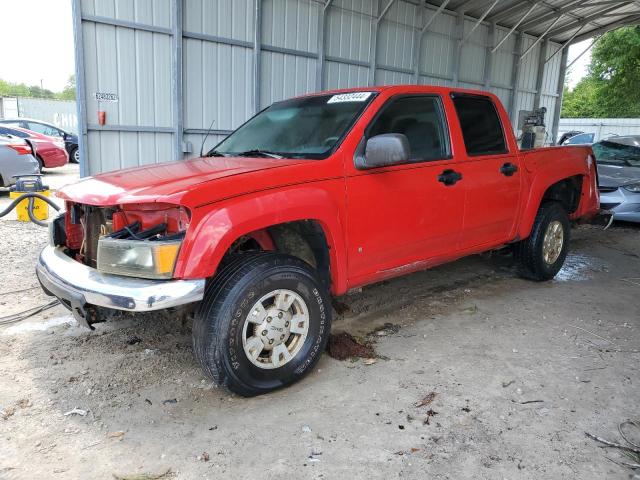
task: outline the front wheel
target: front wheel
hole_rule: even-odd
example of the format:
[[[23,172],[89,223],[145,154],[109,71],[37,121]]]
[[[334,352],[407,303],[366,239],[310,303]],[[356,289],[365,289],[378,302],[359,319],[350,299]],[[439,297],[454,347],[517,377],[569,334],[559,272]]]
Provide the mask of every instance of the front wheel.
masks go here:
[[[243,396],[252,396],[268,392],[290,384],[300,379],[313,368],[326,346],[330,330],[331,312],[328,294],[310,266],[298,258],[276,253],[247,253],[234,255],[216,275],[208,287],[194,321],[193,332],[193,344],[195,356],[205,372],[215,383]]]
[[[520,274],[525,278],[538,281],[550,280],[557,274],[562,267],[567,255],[570,237],[570,225],[568,215],[562,205],[556,202],[548,202],[541,206],[536,216],[530,236],[515,245],[515,255],[520,267]]]
[[[80,155],[79,149],[80,148],[76,147],[74,148],[73,148],[69,156],[69,159],[71,163],[79,163],[80,157],[79,159]]]

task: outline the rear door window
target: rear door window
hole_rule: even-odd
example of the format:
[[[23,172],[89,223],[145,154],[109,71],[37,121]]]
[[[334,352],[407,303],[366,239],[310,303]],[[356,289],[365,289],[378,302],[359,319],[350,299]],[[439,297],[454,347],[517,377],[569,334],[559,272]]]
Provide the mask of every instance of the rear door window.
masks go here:
[[[458,94],[453,94],[452,97],[459,120],[468,156],[476,156],[508,153],[503,127],[494,104],[488,97]]]
[[[410,147],[410,162],[416,162],[449,158],[450,154],[448,135],[440,98],[435,96],[425,96],[402,97],[391,100],[369,127],[367,133],[367,138],[382,134],[393,133],[399,133],[406,136]]]
[[[35,132],[43,134],[49,136],[61,136],[61,132],[57,128],[47,125],[42,124],[35,122],[28,122],[26,128]]]

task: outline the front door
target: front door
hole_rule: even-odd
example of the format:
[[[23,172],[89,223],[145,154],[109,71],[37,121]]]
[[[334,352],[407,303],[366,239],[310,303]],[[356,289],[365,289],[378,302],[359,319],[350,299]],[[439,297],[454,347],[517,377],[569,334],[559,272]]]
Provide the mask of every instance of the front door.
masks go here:
[[[353,286],[401,273],[430,258],[455,252],[461,232],[464,208],[465,182],[457,179],[458,162],[451,154],[450,138],[441,97],[435,95],[410,95],[390,98],[365,131],[365,140],[383,133],[401,133],[407,137],[411,153],[409,161],[405,164],[356,171],[347,175],[347,221],[349,282]]]

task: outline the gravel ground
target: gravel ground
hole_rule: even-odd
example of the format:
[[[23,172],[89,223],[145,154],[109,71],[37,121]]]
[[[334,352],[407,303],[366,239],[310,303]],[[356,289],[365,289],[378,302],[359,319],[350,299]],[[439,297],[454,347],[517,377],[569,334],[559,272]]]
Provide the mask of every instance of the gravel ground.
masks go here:
[[[607,231],[585,226],[574,231],[571,254],[557,281],[535,284],[517,278],[507,256],[479,256],[366,288],[337,299],[334,330],[368,338],[378,353],[377,361],[339,361],[324,355],[314,372],[293,387],[265,396],[245,400],[213,387],[196,366],[191,353],[190,322],[160,314],[130,316],[98,325],[94,333],[77,326],[60,305],[21,323],[0,328],[0,479],[107,479],[117,475],[172,472],[167,478],[235,478],[498,479],[628,479],[631,472],[604,458],[620,459],[618,452],[604,450],[585,435],[585,431],[618,441],[617,424],[628,419],[640,420],[640,307],[640,228],[618,224]],[[37,287],[33,267],[38,250],[46,243],[46,229],[1,218],[0,316],[48,302]],[[415,406],[431,392],[429,405]]]

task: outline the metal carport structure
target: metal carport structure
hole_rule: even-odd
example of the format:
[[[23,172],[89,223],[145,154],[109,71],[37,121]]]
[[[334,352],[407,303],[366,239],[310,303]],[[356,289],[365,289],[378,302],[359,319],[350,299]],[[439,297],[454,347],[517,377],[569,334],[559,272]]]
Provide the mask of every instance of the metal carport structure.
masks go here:
[[[640,23],[640,0],[439,0],[430,2],[409,0],[73,0],[76,70],[82,175],[189,156],[198,152],[204,134],[213,121],[214,125],[208,145],[224,136],[261,108],[279,99],[322,89],[380,84],[419,83],[486,89],[500,96],[515,121],[519,110],[546,106],[553,139],[557,131],[569,45],[620,26]],[[106,112],[106,123],[98,122],[98,111]]]

